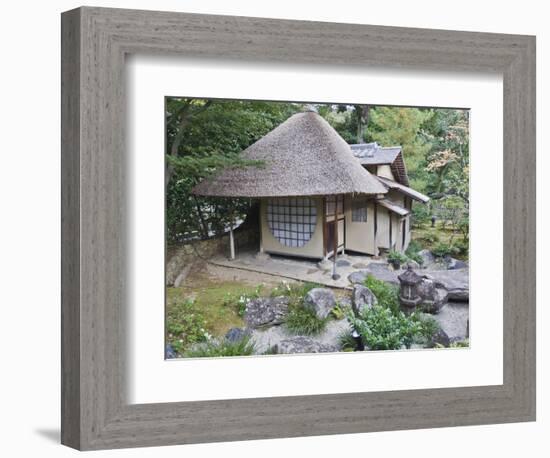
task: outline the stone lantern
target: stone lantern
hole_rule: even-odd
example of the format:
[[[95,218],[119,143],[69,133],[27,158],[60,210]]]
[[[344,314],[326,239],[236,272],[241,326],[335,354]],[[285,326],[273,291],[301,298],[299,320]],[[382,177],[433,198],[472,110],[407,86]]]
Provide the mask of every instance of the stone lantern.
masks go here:
[[[422,302],[422,298],[419,292],[419,286],[422,282],[423,278],[415,272],[409,263],[405,272],[398,276],[400,283],[400,288],[399,299],[400,303],[403,307],[410,308],[416,307],[418,305]]]

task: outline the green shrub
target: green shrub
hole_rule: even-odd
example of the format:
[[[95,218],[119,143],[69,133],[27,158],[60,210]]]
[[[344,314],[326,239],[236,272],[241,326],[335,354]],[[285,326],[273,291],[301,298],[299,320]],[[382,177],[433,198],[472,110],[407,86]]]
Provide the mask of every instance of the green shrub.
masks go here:
[[[253,293],[249,293],[245,292],[235,294],[229,292],[225,294],[223,301],[223,305],[226,307],[230,307],[235,309],[240,317],[244,316],[248,302],[254,299],[261,297],[263,285],[257,285]]]
[[[420,236],[420,240],[430,245],[439,242],[439,236],[436,230],[431,230],[424,233]]]
[[[184,354],[185,357],[211,357],[234,356],[246,356],[254,354],[255,349],[250,337],[245,335],[242,339],[231,342],[225,339],[219,340],[209,340],[203,343],[201,343],[188,350]]]
[[[426,314],[412,313],[408,318],[419,323],[420,328],[418,333],[415,337],[415,343],[419,343],[424,344],[429,343],[434,335],[440,328],[439,324],[433,317]]]
[[[344,307],[343,307],[339,304],[338,304],[331,310],[331,314],[336,320],[340,320],[344,318],[345,316],[345,312]]]
[[[434,317],[428,316],[430,317],[425,316],[424,318],[420,320],[422,325],[422,329],[421,332],[424,337],[430,340],[436,332],[440,329],[440,325]]]
[[[280,284],[271,291],[271,297],[284,296],[289,297],[291,306],[296,305],[296,306],[301,304],[306,294],[311,290],[315,288],[322,287],[322,285],[314,283],[308,282],[303,283],[299,282],[289,283],[285,281]]]
[[[450,348],[469,348],[469,339],[465,339],[465,340],[453,342],[450,344]]]
[[[432,248],[432,252],[434,256],[442,258],[442,257],[449,256],[453,256],[459,254],[460,250],[455,246],[447,243],[441,242],[439,243],[438,243]]]
[[[416,262],[420,265],[422,265],[424,260],[419,254],[419,251],[423,250],[419,242],[415,240],[411,240],[407,249],[404,254],[410,259]]]
[[[376,297],[379,305],[388,309],[395,314],[400,314],[399,295],[399,291],[398,287],[377,279],[373,275],[368,275],[364,283]]]
[[[167,309],[166,323],[167,337],[167,343],[170,344],[176,353],[181,355],[188,346],[195,343],[204,341],[210,336],[205,329],[205,321],[203,316],[197,308],[192,300],[186,300],[170,305]]]
[[[387,256],[388,261],[391,263],[395,263],[400,265],[406,263],[408,260],[407,256],[398,251],[392,250],[390,250]]]
[[[351,331],[348,330],[341,333],[338,337],[338,341],[340,345],[342,351],[354,351],[356,348],[356,342],[352,335]]]
[[[431,221],[431,212],[429,207],[425,205],[413,205],[412,210],[412,218],[411,220],[413,227],[418,227]]]
[[[466,259],[468,259],[469,255],[469,244],[468,240],[456,240],[453,245],[455,248],[457,252],[457,254]]]
[[[369,350],[392,350],[399,349],[403,347],[409,348],[415,340],[422,335],[422,325],[419,320],[410,317],[401,312],[395,314],[389,309],[379,305],[369,308],[365,308],[358,319],[350,313],[347,318],[356,331],[360,334],[364,344]]]
[[[289,313],[286,318],[286,328],[292,333],[298,335],[315,335],[320,333],[325,329],[328,318],[323,319],[319,318],[313,310],[304,307],[300,305],[291,307]]]

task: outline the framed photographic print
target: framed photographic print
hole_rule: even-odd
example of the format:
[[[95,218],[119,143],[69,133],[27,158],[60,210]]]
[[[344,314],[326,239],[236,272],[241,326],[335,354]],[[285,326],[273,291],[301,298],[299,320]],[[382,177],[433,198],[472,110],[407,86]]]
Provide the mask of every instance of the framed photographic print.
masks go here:
[[[81,450],[377,431],[535,420],[535,39],[523,36],[82,7],[62,14],[62,443]]]

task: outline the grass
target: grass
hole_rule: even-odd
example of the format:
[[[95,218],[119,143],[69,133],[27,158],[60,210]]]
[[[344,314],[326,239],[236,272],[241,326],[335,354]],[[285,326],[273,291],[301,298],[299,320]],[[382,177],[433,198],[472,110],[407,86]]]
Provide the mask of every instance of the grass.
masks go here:
[[[442,227],[441,222],[437,223],[435,228],[431,228],[431,223],[426,223],[413,228],[411,234],[412,240],[418,243],[424,248],[433,251],[440,244],[450,244],[452,241],[456,243],[461,241],[463,237],[460,232],[454,232],[450,226]],[[458,259],[468,260],[468,253],[462,255],[458,254],[452,255]]]
[[[234,327],[244,327],[245,323],[242,317],[242,305],[239,301],[241,297],[256,295],[257,288],[240,283],[232,282],[213,282],[209,284],[204,283],[198,288],[183,287],[179,288],[167,288],[166,326],[168,342],[180,357],[192,344],[206,340],[209,336],[225,336],[228,330]]]
[[[319,335],[326,327],[328,317],[324,319],[317,317],[315,311],[305,308],[302,305],[292,306],[286,320],[286,328],[292,333],[298,335]]]
[[[295,282],[293,283],[283,282],[271,291],[271,297],[282,296],[289,297],[289,312],[287,316],[285,324],[287,329],[292,333],[298,335],[315,335],[319,334],[325,329],[328,319],[320,319],[313,310],[307,309],[303,307],[304,299],[308,292],[315,288],[323,286],[318,284],[309,282],[303,283]]]
[[[364,283],[376,297],[379,305],[390,310],[396,315],[398,315],[400,311],[399,296],[399,291],[398,287],[389,283],[377,279],[371,275],[368,276]]]
[[[341,347],[342,351],[353,351],[357,348],[357,343],[355,339],[353,338],[352,333],[352,332],[348,330],[339,334],[338,339],[339,343]]]
[[[251,340],[250,336],[245,336],[241,339],[233,342],[230,342],[225,339],[215,340],[211,340],[195,346],[191,349],[186,351],[184,354],[185,357],[212,357],[235,356],[248,356],[254,354],[255,350],[254,346]]]
[[[262,296],[278,296],[283,295],[289,297],[291,306],[299,304],[307,292],[320,285],[312,283],[284,282],[274,287],[268,287],[261,285],[254,286],[243,282],[227,281],[218,281],[202,278],[199,285],[167,288],[166,324],[167,336],[167,344],[170,344],[177,354],[181,356],[194,344],[207,341],[212,337],[222,340],[228,330],[234,327],[245,328],[244,314],[247,301]],[[314,329],[317,324],[312,324],[311,320],[307,327]],[[207,351],[215,351],[208,347]]]
[[[289,282],[283,282],[271,290],[271,297],[284,296],[289,297],[291,306],[301,304],[301,303],[308,292],[315,288],[323,287],[322,285],[310,282],[301,283],[299,282],[287,283]]]
[[[174,305],[189,297],[193,297],[194,309],[204,317],[205,326],[209,333],[216,336],[225,334],[231,327],[241,327],[245,325],[239,309],[238,298],[244,295],[254,295],[256,288],[233,282],[213,282],[210,284],[204,284],[199,288],[190,288],[186,287],[178,288],[167,288],[167,315],[170,316],[170,312]],[[229,300],[230,297],[235,300]]]
[[[204,341],[208,338],[204,316],[193,301],[189,299],[183,299],[173,302],[167,311],[167,322],[166,326],[167,336],[167,343],[171,345],[175,352],[180,355],[184,352],[187,347],[196,343]]]

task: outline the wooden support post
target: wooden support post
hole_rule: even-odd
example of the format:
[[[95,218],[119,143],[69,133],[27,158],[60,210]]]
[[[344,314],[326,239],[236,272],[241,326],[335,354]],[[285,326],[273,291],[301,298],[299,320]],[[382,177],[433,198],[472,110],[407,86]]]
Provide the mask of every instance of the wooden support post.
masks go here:
[[[379,254],[377,240],[378,225],[377,216],[377,204],[378,203],[374,202],[374,257],[378,257]]]
[[[258,225],[260,233],[260,243],[259,252],[262,253],[264,252],[263,239],[263,231],[262,214],[264,202],[263,203],[263,199],[260,203],[259,216],[259,223]]]
[[[338,224],[337,211],[335,211],[334,222],[334,238],[333,236],[334,244],[333,264],[332,279],[336,280],[341,277],[337,274],[336,269],[337,256],[338,248]]]
[[[231,222],[229,234],[230,250],[230,260],[234,260],[235,258],[235,249],[234,240],[233,225]]]
[[[234,234],[233,230],[234,220],[234,211],[233,206],[231,206],[230,211],[230,227],[229,232],[230,254],[230,260],[234,260],[235,258],[235,251]]]

